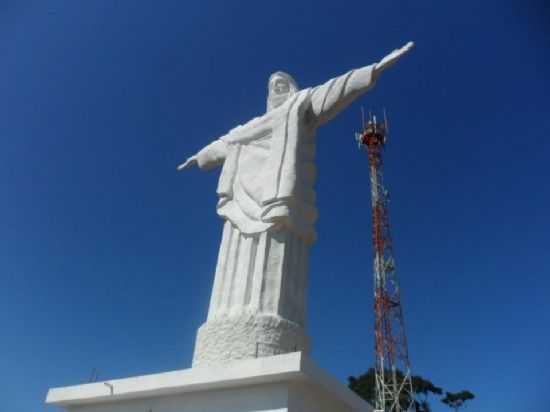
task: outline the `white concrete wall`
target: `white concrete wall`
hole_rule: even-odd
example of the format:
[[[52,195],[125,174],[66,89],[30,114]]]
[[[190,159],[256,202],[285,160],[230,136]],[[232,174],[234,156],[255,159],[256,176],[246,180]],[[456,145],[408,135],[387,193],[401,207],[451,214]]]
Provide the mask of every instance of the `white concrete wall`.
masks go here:
[[[289,412],[356,412],[348,405],[346,405],[339,400],[330,395],[325,391],[321,390],[318,386],[309,384],[293,384],[289,390]]]
[[[302,383],[274,383],[270,384],[254,385],[247,388],[196,392],[178,395],[126,400],[115,402],[105,402],[68,408],[68,412],[356,412],[352,408],[315,385]]]
[[[110,403],[102,403],[69,408],[69,412],[282,412],[287,411],[288,397],[288,391],[285,384],[267,384],[251,386],[247,388],[197,392],[179,395],[150,398],[127,400]]]
[[[318,367],[304,354],[299,352],[283,355],[237,361],[229,364],[188,369],[100,382],[50,389],[47,398],[47,403],[74,412],[373,412],[371,407],[330,374]]]

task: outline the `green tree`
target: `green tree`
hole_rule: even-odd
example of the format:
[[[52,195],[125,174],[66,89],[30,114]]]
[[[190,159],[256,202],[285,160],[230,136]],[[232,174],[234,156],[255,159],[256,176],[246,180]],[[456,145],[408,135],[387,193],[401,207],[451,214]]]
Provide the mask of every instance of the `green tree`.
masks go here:
[[[348,387],[358,395],[365,400],[374,405],[376,394],[375,376],[375,372],[374,368],[369,368],[367,372],[363,374],[356,378],[352,376],[348,377]]]
[[[412,404],[413,408],[416,412],[430,412],[430,406],[427,398],[431,394],[441,395],[444,391],[435,385],[430,381],[420,376],[413,376],[411,380],[413,391],[415,394],[415,398],[411,399],[410,394],[404,392],[399,402],[402,409],[405,410],[408,406]],[[370,368],[366,373],[361,375],[357,378],[352,376],[348,378],[348,387],[365,400],[374,405],[376,396],[375,373],[374,368]],[[401,383],[404,378],[402,371],[397,371],[397,382]],[[390,376],[389,370],[384,376]]]
[[[443,389],[434,385],[432,382],[418,375],[411,378],[413,390],[415,394],[415,399],[413,404],[416,412],[430,412],[430,408],[428,398],[430,394],[438,395],[442,395]]]
[[[464,403],[468,400],[474,399],[474,394],[467,390],[463,390],[455,393],[446,392],[446,395],[441,401],[447,405],[455,410],[455,412],[458,412],[459,408],[463,406]]]

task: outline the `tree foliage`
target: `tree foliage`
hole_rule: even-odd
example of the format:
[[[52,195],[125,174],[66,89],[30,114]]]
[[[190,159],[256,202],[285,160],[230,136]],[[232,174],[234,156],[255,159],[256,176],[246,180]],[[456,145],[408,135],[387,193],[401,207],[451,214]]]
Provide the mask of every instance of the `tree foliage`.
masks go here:
[[[374,368],[369,368],[367,372],[363,374],[356,378],[352,376],[348,377],[348,387],[358,395],[365,400],[371,404],[374,405],[376,395],[375,372]]]
[[[446,395],[441,401],[456,411],[468,400],[474,399],[474,394],[467,390],[463,390],[455,393],[446,392]]]
[[[413,405],[416,412],[430,412],[431,410],[428,400],[429,394],[440,395],[443,393],[443,389],[434,385],[432,382],[418,375],[411,377],[413,390],[416,396],[413,402]]]

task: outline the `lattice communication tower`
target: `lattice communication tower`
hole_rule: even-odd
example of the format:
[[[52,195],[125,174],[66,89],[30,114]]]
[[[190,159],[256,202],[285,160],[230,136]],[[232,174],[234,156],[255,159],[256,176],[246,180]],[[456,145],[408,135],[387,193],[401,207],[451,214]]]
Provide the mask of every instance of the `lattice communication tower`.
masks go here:
[[[377,122],[376,116],[370,114],[367,123],[363,120],[363,131],[355,135],[360,148],[367,149],[370,170],[372,221],[372,237],[374,256],[374,301],[375,323],[375,382],[376,388],[375,411],[396,412],[409,410],[413,407],[414,397],[411,378],[411,373],[399,285],[396,275],[388,210],[389,202],[389,192],[385,189],[383,179],[383,161],[382,156],[388,134],[388,122],[384,111],[384,122]]]

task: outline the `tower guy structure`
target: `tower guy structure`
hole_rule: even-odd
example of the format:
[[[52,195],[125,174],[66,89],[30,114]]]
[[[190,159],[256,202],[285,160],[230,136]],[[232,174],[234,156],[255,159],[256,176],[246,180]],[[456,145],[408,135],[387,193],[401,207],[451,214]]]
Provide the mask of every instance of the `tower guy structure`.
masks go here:
[[[370,114],[367,123],[363,122],[363,131],[355,135],[359,146],[367,149],[370,172],[372,216],[372,238],[374,257],[374,301],[375,323],[375,382],[376,388],[375,411],[396,412],[409,410],[413,406],[414,398],[412,387],[411,372],[399,285],[396,274],[389,218],[389,192],[385,189],[383,179],[383,150],[385,146],[388,129],[387,119],[384,114],[384,122],[377,122],[376,117]]]

